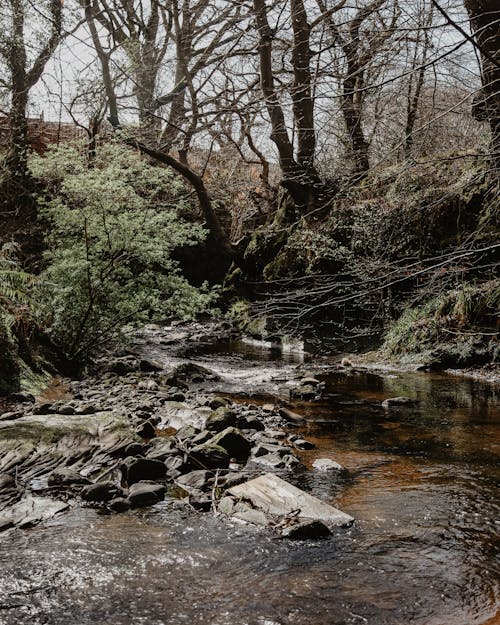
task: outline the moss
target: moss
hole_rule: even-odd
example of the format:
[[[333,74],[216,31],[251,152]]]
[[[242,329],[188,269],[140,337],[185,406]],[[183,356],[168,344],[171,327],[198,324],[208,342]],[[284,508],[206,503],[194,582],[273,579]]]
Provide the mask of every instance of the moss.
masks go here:
[[[249,333],[250,335],[258,337],[263,337],[267,335],[267,322],[265,318],[251,316],[251,303],[246,300],[237,300],[230,308],[227,314],[227,316],[240,331]]]
[[[482,364],[489,361],[496,361],[498,354],[497,335],[494,328],[497,313],[500,307],[500,280],[492,280],[481,284],[467,284],[432,299],[419,307],[407,309],[387,333],[384,348],[385,353],[390,356],[417,357],[426,363],[446,366]]]

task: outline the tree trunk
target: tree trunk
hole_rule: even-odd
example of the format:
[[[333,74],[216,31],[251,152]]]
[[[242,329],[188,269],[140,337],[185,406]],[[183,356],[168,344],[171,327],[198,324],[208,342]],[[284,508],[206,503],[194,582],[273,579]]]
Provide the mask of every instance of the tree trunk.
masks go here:
[[[500,9],[497,0],[463,0],[470,18],[471,28],[480,52],[482,71],[482,91],[475,100],[473,106],[473,115],[480,120],[488,120],[491,131],[491,153],[496,175],[500,174]]]

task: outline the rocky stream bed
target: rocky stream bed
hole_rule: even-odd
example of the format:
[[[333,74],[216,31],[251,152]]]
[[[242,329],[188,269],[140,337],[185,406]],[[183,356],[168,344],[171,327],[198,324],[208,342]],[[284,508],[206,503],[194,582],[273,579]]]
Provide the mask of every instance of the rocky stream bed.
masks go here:
[[[138,335],[131,350],[101,358],[92,374],[81,380],[59,380],[39,398],[18,394],[0,415],[0,558],[6,563],[0,577],[5,592],[0,603],[0,624],[25,623],[145,623],[149,625],[208,622],[218,625],[234,622],[262,625],[339,623],[456,625],[496,624],[500,593],[495,551],[498,547],[499,411],[495,387],[443,376],[365,372],[319,359],[305,363],[303,353],[284,354],[242,342],[224,322],[147,327]]]

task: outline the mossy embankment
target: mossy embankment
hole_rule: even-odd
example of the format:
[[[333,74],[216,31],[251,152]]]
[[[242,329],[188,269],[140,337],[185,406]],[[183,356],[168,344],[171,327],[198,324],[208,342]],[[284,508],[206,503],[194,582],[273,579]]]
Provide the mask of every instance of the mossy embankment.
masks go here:
[[[380,358],[397,363],[418,363],[437,368],[478,366],[498,361],[498,313],[500,309],[499,254],[499,230],[498,182],[492,178],[487,162],[479,156],[463,156],[405,167],[395,166],[372,172],[356,185],[344,185],[324,209],[290,220],[290,211],[275,214],[252,237],[244,255],[248,271],[246,285],[253,284],[253,294],[241,290],[242,297],[235,297],[229,287],[245,284],[244,272],[239,270],[230,278],[226,293],[233,295],[231,314],[241,328],[255,335],[265,325],[269,333],[316,335],[318,348],[342,351],[335,339],[343,338],[346,351],[351,351],[349,340],[370,343],[370,349],[379,348]]]

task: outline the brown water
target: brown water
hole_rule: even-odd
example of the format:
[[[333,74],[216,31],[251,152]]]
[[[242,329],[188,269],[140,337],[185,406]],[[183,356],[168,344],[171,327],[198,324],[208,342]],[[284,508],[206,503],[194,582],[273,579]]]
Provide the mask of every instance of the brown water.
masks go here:
[[[338,530],[328,541],[287,543],[249,526],[233,525],[207,515],[194,515],[176,507],[175,502],[164,502],[149,510],[107,517],[81,508],[30,531],[13,531],[0,537],[0,624],[123,625],[232,624],[247,625],[498,625],[500,621],[500,404],[493,388],[471,380],[423,373],[381,377],[371,373],[346,376],[340,374],[327,377],[329,397],[312,404],[296,402],[293,409],[311,419],[303,433],[318,446],[301,457],[309,467],[316,457],[332,457],[348,470],[335,475],[306,470],[292,477],[294,482],[356,517],[355,527]],[[272,362],[268,353],[253,349],[236,355],[205,353],[198,360],[219,370],[229,384],[242,386],[246,393],[253,383],[261,396],[267,384],[273,397],[284,392],[278,381],[293,369],[295,363]],[[381,399],[404,394],[421,400],[418,406],[387,412],[380,407]]]

